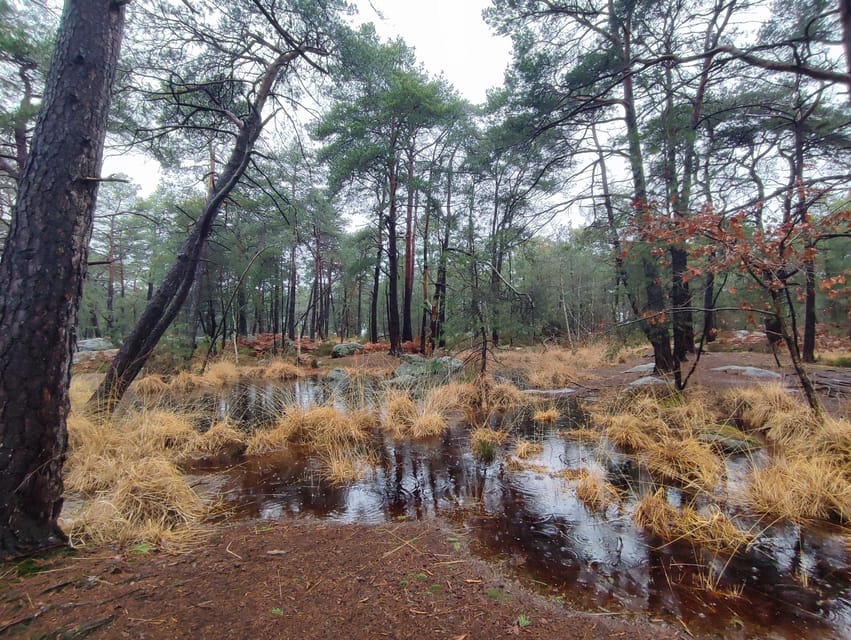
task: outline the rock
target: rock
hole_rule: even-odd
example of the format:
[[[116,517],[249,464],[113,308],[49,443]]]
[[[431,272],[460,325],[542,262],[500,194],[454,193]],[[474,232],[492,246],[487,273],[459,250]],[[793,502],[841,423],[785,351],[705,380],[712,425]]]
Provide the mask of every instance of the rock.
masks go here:
[[[650,373],[654,371],[655,365],[654,363],[645,363],[647,364],[638,365],[630,369],[625,371],[624,373]]]
[[[108,338],[94,338],[77,341],[77,351],[82,352],[97,351],[115,349],[115,345],[112,344]]]
[[[337,358],[349,356],[363,352],[364,348],[360,343],[350,342],[335,345],[331,352],[331,358]]]
[[[400,363],[394,372],[393,378],[388,382],[401,386],[414,386],[423,379],[434,376],[441,376],[448,377],[463,367],[463,363],[459,360],[450,356],[444,356],[430,359],[418,354],[403,354],[400,359]]]
[[[713,368],[712,371],[716,371],[733,374],[756,378],[771,379],[781,379],[782,375],[778,373],[768,370],[750,366],[726,366]]]
[[[701,429],[697,435],[697,439],[718,449],[725,453],[748,453],[759,450],[763,447],[761,442],[738,429],[729,425],[719,424],[717,425],[709,425]]]
[[[344,384],[348,382],[350,377],[348,373],[344,370],[340,368],[333,368],[327,372],[324,378],[325,381],[338,384]]]
[[[667,384],[665,380],[655,376],[645,376],[634,381],[627,386],[627,388],[636,388],[654,385]]]
[[[73,354],[73,364],[84,366],[95,366],[106,363],[111,362],[114,357],[118,354],[119,349],[105,349],[96,351],[82,351]]]
[[[527,389],[523,390],[524,394],[549,398],[557,398],[569,396],[575,394],[577,390],[570,388],[563,388],[559,389]]]

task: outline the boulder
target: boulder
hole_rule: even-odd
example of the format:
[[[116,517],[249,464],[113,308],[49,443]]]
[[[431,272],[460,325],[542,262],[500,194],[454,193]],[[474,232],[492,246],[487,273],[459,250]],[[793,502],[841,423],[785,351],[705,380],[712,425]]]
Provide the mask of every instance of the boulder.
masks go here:
[[[331,358],[338,358],[350,356],[359,353],[363,352],[364,348],[360,343],[352,342],[335,345],[331,352]]]
[[[717,367],[710,370],[736,375],[740,375],[753,378],[770,379],[781,379],[782,375],[776,372],[751,366],[742,366],[733,365],[729,366]]]
[[[115,349],[115,345],[112,344],[108,338],[95,338],[91,339],[86,339],[77,341],[77,351],[79,352],[98,351]]]
[[[400,364],[395,370],[390,383],[401,386],[413,386],[427,378],[440,376],[447,377],[458,371],[463,367],[463,363],[459,360],[450,356],[444,356],[436,358],[427,358],[418,354],[403,354],[400,359]]]

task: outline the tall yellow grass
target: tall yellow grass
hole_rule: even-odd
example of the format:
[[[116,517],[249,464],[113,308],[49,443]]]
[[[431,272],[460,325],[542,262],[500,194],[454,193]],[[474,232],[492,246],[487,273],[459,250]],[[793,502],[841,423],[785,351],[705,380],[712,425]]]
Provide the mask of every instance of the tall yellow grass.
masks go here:
[[[799,524],[820,520],[836,519],[845,524],[851,523],[851,479],[848,466],[838,466],[832,459],[819,457],[811,458],[793,457],[775,459],[766,467],[754,470],[748,479],[745,501],[751,510],[758,514],[773,518],[786,519]]]
[[[610,483],[606,481],[604,473],[598,469],[594,469],[588,473],[581,476],[576,487],[576,497],[592,510],[597,511],[605,511],[609,506],[619,504],[620,498],[616,488]]]
[[[652,474],[690,489],[709,490],[718,482],[722,469],[722,461],[708,446],[693,438],[665,437],[647,450],[647,466]]]
[[[706,514],[700,512],[687,505],[679,510],[666,502],[664,489],[659,489],[656,493],[646,495],[635,507],[632,517],[635,524],[649,531],[667,542],[682,540],[713,552],[732,554],[745,551],[754,540],[754,535],[737,527],[715,506],[711,507]]]

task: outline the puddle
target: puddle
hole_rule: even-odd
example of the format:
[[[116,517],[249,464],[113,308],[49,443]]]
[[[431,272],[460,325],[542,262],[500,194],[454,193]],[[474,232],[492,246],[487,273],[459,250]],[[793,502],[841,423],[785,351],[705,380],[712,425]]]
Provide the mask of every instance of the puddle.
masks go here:
[[[371,444],[378,463],[367,477],[344,486],[333,486],[322,480],[318,459],[291,453],[243,460],[234,465],[209,463],[192,471],[207,476],[236,517],[270,519],[286,516],[308,516],[340,522],[380,523],[406,518],[446,517],[469,531],[473,551],[490,560],[506,563],[512,571],[550,596],[587,610],[647,613],[681,621],[688,630],[731,637],[811,638],[845,637],[851,627],[851,546],[847,535],[825,530],[803,530],[791,525],[770,527],[751,550],[732,558],[700,551],[682,542],[666,544],[645,535],[630,523],[636,488],[648,486],[650,479],[627,458],[561,435],[558,427],[542,429],[530,426],[524,436],[543,445],[542,453],[525,461],[534,468],[516,470],[506,462],[511,459],[510,441],[492,464],[476,462],[470,452],[468,427],[456,423],[444,436],[427,441],[398,441],[376,434]],[[241,415],[254,424],[286,402],[307,403],[325,398],[322,386],[302,382],[294,388],[266,387],[218,401],[221,414]],[[552,473],[581,466],[607,470],[609,480],[621,488],[631,488],[626,504],[594,514],[577,499],[570,483]],[[748,459],[743,456],[729,460],[726,476],[731,483],[748,471]],[[677,489],[668,489],[668,501],[676,505],[683,497]]]

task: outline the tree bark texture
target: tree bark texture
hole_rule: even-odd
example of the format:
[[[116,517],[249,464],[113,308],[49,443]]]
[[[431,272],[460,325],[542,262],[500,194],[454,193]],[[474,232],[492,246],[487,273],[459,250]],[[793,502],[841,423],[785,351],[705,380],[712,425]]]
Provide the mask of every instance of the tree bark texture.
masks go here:
[[[0,432],[0,557],[10,557],[34,552],[66,541],[56,521],[62,505],[62,470],[67,444],[66,420],[69,409],[68,389],[76,324],[86,267],[112,88],[125,20],[125,4],[109,0],[66,0],[41,109],[33,135],[31,149],[20,179],[18,196],[0,267]]]

